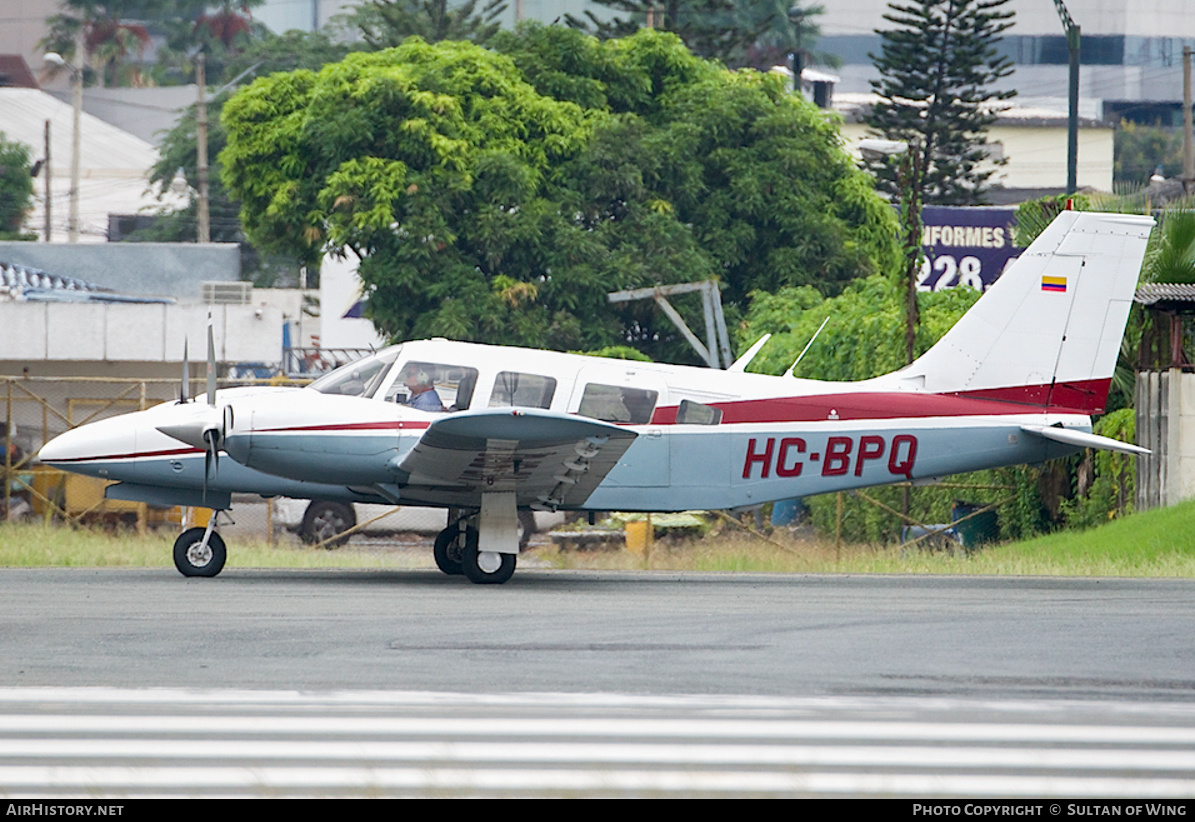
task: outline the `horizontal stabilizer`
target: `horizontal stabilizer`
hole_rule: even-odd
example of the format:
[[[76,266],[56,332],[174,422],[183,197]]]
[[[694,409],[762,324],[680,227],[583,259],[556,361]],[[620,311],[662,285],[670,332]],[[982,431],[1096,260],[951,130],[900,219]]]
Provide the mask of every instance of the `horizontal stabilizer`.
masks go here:
[[[1128,454],[1145,455],[1152,453],[1149,449],[1110,438],[1102,436],[1059,427],[1035,426],[1021,426],[1021,430],[1027,433],[1047,439],[1074,446],[1114,451]]]

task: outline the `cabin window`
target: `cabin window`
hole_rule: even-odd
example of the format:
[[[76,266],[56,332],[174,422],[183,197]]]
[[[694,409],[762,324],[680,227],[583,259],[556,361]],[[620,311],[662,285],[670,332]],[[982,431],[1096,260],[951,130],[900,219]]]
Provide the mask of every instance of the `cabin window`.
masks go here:
[[[475,368],[436,363],[412,361],[405,364],[386,396],[386,400],[408,405],[416,409],[432,412],[455,411],[465,410],[469,407],[479,372]]]
[[[323,394],[335,394],[351,396],[370,397],[376,392],[399,353],[397,349],[370,356],[341,367],[314,382],[308,387]]]
[[[586,386],[578,411],[580,415],[609,422],[639,424],[646,424],[650,422],[658,396],[657,391],[592,383]]]
[[[717,425],[721,422],[723,411],[712,406],[688,400],[682,400],[679,405],[676,420],[677,424]]]
[[[489,407],[503,407],[516,406],[549,409],[558,382],[554,378],[531,374],[505,371],[498,374],[489,401]]]

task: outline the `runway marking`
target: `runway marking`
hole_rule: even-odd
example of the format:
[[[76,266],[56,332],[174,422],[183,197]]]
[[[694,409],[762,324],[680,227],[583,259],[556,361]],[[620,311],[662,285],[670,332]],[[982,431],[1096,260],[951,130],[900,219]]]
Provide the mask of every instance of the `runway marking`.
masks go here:
[[[692,719],[670,720],[627,719],[473,718],[435,717],[369,718],[291,716],[275,717],[201,715],[186,718],[170,715],[120,716],[57,715],[0,715],[0,733],[28,732],[138,732],[210,734],[263,734],[296,735],[319,734],[475,736],[534,735],[538,736],[693,737],[791,739],[839,739],[1013,742],[1045,742],[1195,745],[1195,728],[1133,727],[1085,725],[1012,725],[957,723],[946,724],[898,722],[813,721]]]
[[[886,766],[897,763],[906,768],[930,767],[950,769],[987,768],[1037,768],[1098,769],[1195,772],[1195,753],[1172,751],[1136,751],[1127,759],[1123,750],[1008,748],[959,748],[892,746],[671,745],[626,743],[330,742],[237,740],[203,741],[196,740],[56,739],[21,738],[0,740],[0,757],[52,758],[91,757],[161,759],[165,758],[315,760],[437,760],[449,762],[533,762],[544,763],[607,762],[653,764],[804,765]]]
[[[0,789],[7,797],[87,794],[92,797],[179,796],[732,796],[1087,797],[1195,797],[1195,706],[1184,704],[889,698],[779,698],[720,696],[645,697],[613,694],[482,694],[30,688],[0,690]]]

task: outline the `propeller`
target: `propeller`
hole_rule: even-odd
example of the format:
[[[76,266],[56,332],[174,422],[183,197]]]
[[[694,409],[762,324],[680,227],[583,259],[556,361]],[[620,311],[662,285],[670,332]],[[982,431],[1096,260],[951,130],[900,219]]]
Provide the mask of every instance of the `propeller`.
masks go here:
[[[232,408],[226,405],[217,413],[216,396],[216,366],[212,316],[209,311],[207,330],[206,391],[207,411],[198,413],[189,422],[158,426],[157,430],[166,435],[204,451],[205,456],[204,465],[203,492],[206,497],[207,481],[218,476],[219,464],[219,454],[228,431],[233,426],[234,416]],[[186,341],[184,347],[184,382],[180,394],[180,403],[186,402],[186,387],[189,382],[189,364]]]
[[[180,386],[178,404],[183,404],[188,402],[188,396],[190,388],[190,371],[188,345],[188,340],[185,336],[184,341],[184,353],[182,367],[182,380]]]
[[[210,407],[215,407],[216,387],[215,350],[214,344],[212,315],[209,310],[207,325],[206,395],[207,403]]]

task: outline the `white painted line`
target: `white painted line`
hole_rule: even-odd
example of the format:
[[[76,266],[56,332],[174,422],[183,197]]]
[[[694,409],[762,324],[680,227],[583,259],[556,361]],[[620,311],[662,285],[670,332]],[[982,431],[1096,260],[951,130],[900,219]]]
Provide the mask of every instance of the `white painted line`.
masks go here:
[[[473,762],[603,763],[755,765],[798,765],[878,767],[967,769],[971,768],[1138,771],[1195,772],[1195,752],[1122,749],[980,748],[861,746],[650,744],[605,743],[479,742],[376,742],[235,740],[35,739],[0,739],[0,757],[43,758],[150,758],[163,765],[177,759],[263,760],[390,761],[432,760],[458,764]]]
[[[922,741],[1022,742],[1195,745],[1195,728],[1140,726],[1052,725],[856,721],[832,722],[827,721],[613,718],[520,718],[391,716],[351,717],[292,715],[267,717],[210,715],[200,712],[193,716],[155,715],[146,716],[58,714],[0,715],[0,734],[102,732],[307,735],[320,734],[479,736],[506,735],[543,736],[720,738],[763,739],[836,739]]]
[[[415,790],[449,794],[563,791],[609,792],[764,793],[820,793],[998,797],[1017,796],[1046,797],[1068,796],[1134,798],[1195,796],[1195,780],[1019,776],[838,773],[802,772],[599,770],[487,770],[416,768],[204,768],[56,767],[0,767],[0,781],[11,798],[31,789],[84,790],[92,797],[124,795],[133,790],[177,790],[194,794],[212,790],[257,792],[263,795],[280,788],[315,797],[331,790],[349,790],[360,793],[387,790]]]

